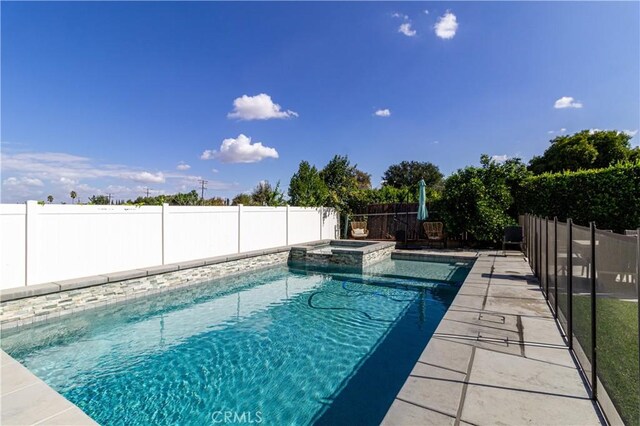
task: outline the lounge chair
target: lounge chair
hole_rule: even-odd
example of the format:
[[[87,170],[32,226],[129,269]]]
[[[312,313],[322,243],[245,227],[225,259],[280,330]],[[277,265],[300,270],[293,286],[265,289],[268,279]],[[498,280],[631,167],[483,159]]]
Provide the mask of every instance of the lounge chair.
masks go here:
[[[502,250],[504,251],[507,244],[517,244],[522,251],[523,235],[522,226],[506,226],[504,232]]]
[[[369,233],[367,226],[367,221],[352,221],[351,224],[351,234],[352,238],[357,239],[364,239],[368,237]]]
[[[423,228],[425,232],[428,242],[441,242],[444,248],[446,245],[446,237],[444,231],[443,222],[423,222]]]

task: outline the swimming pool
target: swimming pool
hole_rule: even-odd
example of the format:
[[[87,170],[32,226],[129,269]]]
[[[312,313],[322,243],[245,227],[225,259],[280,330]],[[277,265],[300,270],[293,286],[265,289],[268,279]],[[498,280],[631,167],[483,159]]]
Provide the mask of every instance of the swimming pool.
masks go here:
[[[102,425],[254,423],[275,424],[380,423],[470,269],[463,264],[385,260],[365,274],[297,271],[284,266],[195,286],[75,315],[61,320],[3,334],[2,348]]]

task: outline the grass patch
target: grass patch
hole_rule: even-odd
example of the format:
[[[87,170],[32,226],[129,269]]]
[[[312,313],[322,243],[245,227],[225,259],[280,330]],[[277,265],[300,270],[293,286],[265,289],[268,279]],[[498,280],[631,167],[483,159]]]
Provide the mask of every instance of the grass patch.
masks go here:
[[[596,303],[597,331],[597,375],[604,385],[624,422],[629,425],[637,424],[640,414],[640,400],[638,332],[638,303],[605,298],[598,298]],[[574,334],[589,357],[591,345],[590,326],[590,302],[588,296],[573,296],[573,318]]]

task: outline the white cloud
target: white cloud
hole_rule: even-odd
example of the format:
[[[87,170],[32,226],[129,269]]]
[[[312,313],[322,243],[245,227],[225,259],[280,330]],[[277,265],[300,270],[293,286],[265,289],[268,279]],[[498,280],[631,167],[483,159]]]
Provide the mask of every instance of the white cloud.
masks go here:
[[[397,12],[396,12],[392,14],[392,17],[396,18],[400,18],[406,20],[410,19],[408,15],[401,14]]]
[[[23,186],[38,187],[42,187],[43,183],[40,179],[36,178],[24,177],[9,177],[3,181],[3,184],[7,186]]]
[[[551,134],[555,133],[555,131],[553,130],[551,130],[546,133]]]
[[[155,191],[171,193],[181,190],[183,185],[187,185],[187,190],[196,189],[198,176],[187,175],[182,172],[168,171],[151,171],[118,164],[103,164],[97,163],[88,158],[64,153],[14,151],[3,144],[3,149],[0,153],[1,174],[8,177],[2,181],[1,201],[5,203],[22,202],[28,199],[42,199],[49,194],[53,195],[55,200],[68,200],[69,191],[74,190],[85,199],[94,194],[118,193],[119,198],[135,198],[143,192],[137,189],[135,183],[139,183],[141,187],[148,185],[156,186]],[[223,190],[236,188],[238,184],[229,182],[219,182],[216,187]]]
[[[212,150],[205,150],[202,154],[200,158],[204,160],[213,159],[217,159],[224,163],[251,163],[258,162],[266,158],[278,158],[279,156],[276,149],[264,146],[261,142],[252,143],[250,138],[241,133],[237,138],[232,138],[224,139],[220,147],[220,151]]]
[[[570,97],[564,96],[555,101],[554,106],[554,108],[558,109],[569,108],[582,108],[583,104],[582,103],[577,101],[572,97]]]
[[[184,171],[188,170],[192,167],[190,165],[183,163],[185,162],[180,162],[176,167],[177,170]]]
[[[219,173],[219,170],[215,168],[214,168],[210,170],[212,171],[210,172],[215,173]]]
[[[205,160],[207,160],[215,158],[216,151],[214,150],[206,150],[201,154],[200,159]]]
[[[566,132],[566,128],[561,128],[560,131],[560,133],[562,133]]]
[[[455,35],[458,28],[457,18],[454,14],[449,11],[447,11],[444,15],[438,18],[438,20],[434,26],[434,29],[437,36],[443,39],[452,39]]]
[[[634,130],[623,130],[623,134],[624,133],[631,137],[631,138],[635,137],[638,132],[638,129]]]
[[[234,110],[227,115],[228,118],[236,118],[240,120],[256,120],[279,119],[298,117],[297,113],[290,110],[282,111],[280,105],[274,103],[269,95],[262,93],[255,96],[242,95],[244,96],[237,98],[233,101]]]
[[[164,183],[165,179],[164,174],[161,172],[156,173],[152,173],[145,171],[141,172],[135,172],[129,173],[122,176],[133,181],[143,183]]]
[[[433,144],[439,144],[440,142],[436,140],[431,143]]]
[[[373,114],[379,117],[388,117],[391,115],[391,111],[388,109],[379,109]]]
[[[509,158],[509,156],[505,155],[494,155],[491,157],[493,161],[500,163],[502,163],[508,160]]]
[[[429,14],[429,10],[426,10],[425,8],[424,13],[428,15]]]
[[[398,29],[398,31],[406,36],[410,37],[414,36],[418,33],[417,32],[411,28],[411,23],[402,23]]]

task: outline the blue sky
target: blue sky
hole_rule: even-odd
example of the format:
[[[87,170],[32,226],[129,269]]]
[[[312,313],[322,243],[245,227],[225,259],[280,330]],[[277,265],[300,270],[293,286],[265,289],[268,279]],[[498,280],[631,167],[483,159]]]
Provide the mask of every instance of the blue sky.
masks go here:
[[[254,187],[260,180],[281,181],[285,187],[302,159],[322,168],[334,154],[346,154],[378,184],[387,166],[403,160],[431,161],[447,175],[466,165],[477,164],[481,153],[527,159],[543,152],[555,135],[593,128],[637,132],[640,125],[640,3],[576,2],[419,2],[349,3],[265,2],[258,3],[80,2],[1,2],[2,203],[42,200],[51,193],[57,201],[69,201],[69,190],[77,191],[82,202],[94,194],[114,193],[114,198],[136,198],[149,186],[152,194],[198,189],[198,178],[209,180],[207,195],[229,197]]]

